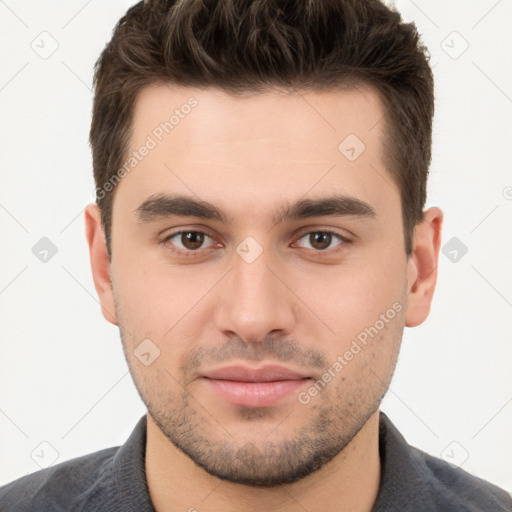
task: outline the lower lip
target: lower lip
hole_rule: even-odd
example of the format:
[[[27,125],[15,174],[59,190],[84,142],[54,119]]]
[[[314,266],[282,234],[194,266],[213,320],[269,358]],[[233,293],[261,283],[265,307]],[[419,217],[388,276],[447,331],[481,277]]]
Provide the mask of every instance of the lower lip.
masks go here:
[[[288,380],[265,382],[243,382],[204,378],[204,380],[227,401],[234,405],[250,407],[263,407],[277,405],[283,398],[297,390],[312,379]]]

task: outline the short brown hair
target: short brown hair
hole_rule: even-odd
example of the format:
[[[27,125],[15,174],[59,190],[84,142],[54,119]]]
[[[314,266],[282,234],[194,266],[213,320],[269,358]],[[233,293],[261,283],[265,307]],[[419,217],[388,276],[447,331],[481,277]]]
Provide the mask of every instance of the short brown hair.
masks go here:
[[[399,13],[390,9],[379,0],[295,0],[286,2],[271,0],[146,0],[135,5],[120,19],[109,42],[96,63],[94,79],[95,94],[90,138],[98,204],[105,233],[108,253],[111,258],[112,205],[116,187],[106,187],[122,165],[128,147],[135,102],[142,88],[154,83],[172,83],[183,86],[218,87],[230,93],[262,92],[271,87],[318,90],[362,84],[373,86],[379,93],[385,107],[384,161],[400,192],[406,253],[411,255],[414,226],[423,218],[428,170],[430,166],[434,107],[433,78],[427,50],[422,44],[414,24],[403,22]]]

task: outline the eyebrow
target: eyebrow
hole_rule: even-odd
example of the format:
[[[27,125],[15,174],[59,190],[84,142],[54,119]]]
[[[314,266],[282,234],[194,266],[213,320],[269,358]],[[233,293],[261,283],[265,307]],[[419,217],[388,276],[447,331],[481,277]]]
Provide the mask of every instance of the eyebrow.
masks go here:
[[[188,216],[215,220],[228,224],[232,219],[224,210],[206,201],[198,200],[186,196],[158,194],[150,196],[138,207],[134,211],[139,222],[147,223],[173,216]],[[335,195],[322,198],[310,199],[301,199],[290,205],[286,205],[272,217],[275,225],[287,221],[322,216],[343,217],[348,216],[372,218],[377,216],[375,209],[367,203],[354,197],[341,195]]]

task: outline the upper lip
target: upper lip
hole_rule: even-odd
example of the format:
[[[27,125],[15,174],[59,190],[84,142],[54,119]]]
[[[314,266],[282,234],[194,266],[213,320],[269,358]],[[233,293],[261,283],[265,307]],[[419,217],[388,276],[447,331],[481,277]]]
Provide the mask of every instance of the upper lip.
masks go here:
[[[257,369],[246,366],[238,365],[233,365],[212,370],[205,373],[203,377],[220,380],[225,380],[245,382],[268,382],[284,380],[297,380],[309,378],[309,376],[278,365],[266,365]]]

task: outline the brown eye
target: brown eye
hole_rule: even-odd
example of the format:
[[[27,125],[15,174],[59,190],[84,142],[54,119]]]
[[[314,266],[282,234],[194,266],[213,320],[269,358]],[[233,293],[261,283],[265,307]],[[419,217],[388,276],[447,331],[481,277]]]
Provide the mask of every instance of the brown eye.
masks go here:
[[[194,232],[186,232],[181,234],[180,240],[184,247],[190,250],[195,250],[201,247],[204,241],[204,233]]]
[[[319,232],[321,233],[313,233],[309,235],[309,241],[315,249],[323,250],[329,247],[333,236],[329,233],[325,233]]]
[[[175,246],[177,252],[192,252],[204,248],[203,245],[207,239],[213,240],[207,234],[199,231],[193,231],[182,231],[171,234],[163,241],[166,243],[171,243],[171,245]]]
[[[317,231],[304,234],[299,240],[306,239],[307,244],[302,243],[301,246],[318,251],[324,251],[333,247],[339,246],[346,242],[350,242],[340,235],[333,232],[325,231]],[[336,238],[341,242],[334,245],[331,245]]]

